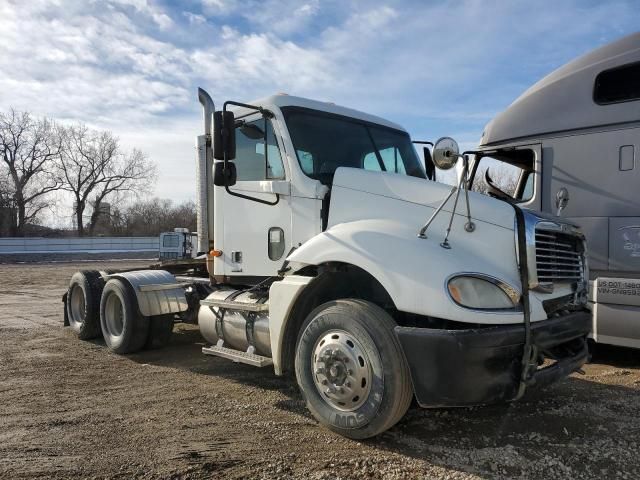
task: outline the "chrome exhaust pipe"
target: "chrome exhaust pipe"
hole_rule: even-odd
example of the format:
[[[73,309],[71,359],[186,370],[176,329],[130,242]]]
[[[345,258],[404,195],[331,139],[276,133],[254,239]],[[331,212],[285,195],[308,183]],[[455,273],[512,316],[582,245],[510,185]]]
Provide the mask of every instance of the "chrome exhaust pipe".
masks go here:
[[[205,135],[212,135],[213,115],[215,110],[215,106],[213,101],[209,94],[203,89],[199,87],[198,90],[198,98],[200,103],[203,107],[204,129]]]
[[[198,136],[196,144],[197,150],[196,173],[196,195],[198,250],[199,254],[209,252],[213,244],[214,235],[213,228],[214,196],[212,179],[213,159],[212,147],[213,131],[213,117],[215,109],[214,103],[209,94],[203,88],[198,88],[198,99],[203,108],[204,134]]]

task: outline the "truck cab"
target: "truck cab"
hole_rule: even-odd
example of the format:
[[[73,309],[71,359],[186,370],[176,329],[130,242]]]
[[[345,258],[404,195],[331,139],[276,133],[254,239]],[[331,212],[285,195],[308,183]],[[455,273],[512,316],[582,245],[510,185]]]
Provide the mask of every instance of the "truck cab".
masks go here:
[[[640,173],[637,157],[640,146],[640,34],[636,33],[593,51],[568,63],[533,85],[485,127],[472,168],[472,188],[579,225],[589,241],[589,306],[593,313],[592,339],[601,343],[640,348],[640,232]]]
[[[190,232],[188,228],[179,227],[170,232],[161,232],[159,239],[159,258],[161,261],[193,258],[196,256],[197,240],[197,233]]]
[[[368,172],[392,172],[421,179],[425,178],[424,170],[407,133],[398,126],[383,119],[330,104],[286,95],[277,95],[250,103],[272,112],[267,119],[260,112],[240,108],[235,108],[235,154],[236,182],[228,191],[224,188],[214,188],[213,247],[224,253],[214,261],[214,276],[232,279],[240,277],[269,277],[278,273],[287,255],[327,228],[331,202],[331,191],[338,168],[350,168]],[[267,203],[252,201],[247,195]]]
[[[368,438],[387,430],[403,417],[414,397],[421,407],[478,405],[517,400],[532,386],[540,387],[580,369],[587,359],[586,338],[592,322],[586,308],[586,269],[584,236],[573,223],[523,208],[513,202],[467,190],[471,164],[452,139],[444,138],[434,144],[432,162],[443,169],[463,165],[456,188],[429,179],[407,132],[398,125],[378,117],[332,104],[281,94],[248,103],[226,101],[217,111],[209,94],[198,91],[204,114],[204,133],[197,138],[198,248],[208,269],[167,266],[141,271],[91,273],[105,283],[95,289],[85,288],[81,276],[72,280],[66,300],[68,321],[73,328],[96,321],[109,348],[123,354],[161,342],[167,317],[197,322],[206,342],[203,353],[294,376],[308,407],[319,423],[349,438]],[[550,278],[546,290],[533,289],[542,280],[543,242],[567,252],[575,263],[575,278]],[[100,305],[87,314],[80,305],[94,305],[98,296]]]

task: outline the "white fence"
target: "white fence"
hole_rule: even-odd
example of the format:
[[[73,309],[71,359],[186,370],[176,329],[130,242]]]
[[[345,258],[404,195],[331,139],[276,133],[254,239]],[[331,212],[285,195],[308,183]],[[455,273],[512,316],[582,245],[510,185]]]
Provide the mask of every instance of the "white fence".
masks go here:
[[[19,237],[0,238],[0,254],[60,253],[87,253],[91,254],[125,252],[150,252],[159,250],[159,237],[99,237],[65,238]]]

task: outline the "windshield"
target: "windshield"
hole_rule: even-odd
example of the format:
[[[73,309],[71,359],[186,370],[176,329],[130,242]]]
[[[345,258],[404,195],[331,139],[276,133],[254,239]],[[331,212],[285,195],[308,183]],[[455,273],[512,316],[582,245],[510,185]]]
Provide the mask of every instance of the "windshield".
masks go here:
[[[299,107],[284,107],[282,109],[292,141],[301,167],[305,174],[326,184],[331,184],[336,169],[340,167],[349,167],[375,171],[385,171],[425,178],[425,174],[408,134],[401,131],[355,119]]]

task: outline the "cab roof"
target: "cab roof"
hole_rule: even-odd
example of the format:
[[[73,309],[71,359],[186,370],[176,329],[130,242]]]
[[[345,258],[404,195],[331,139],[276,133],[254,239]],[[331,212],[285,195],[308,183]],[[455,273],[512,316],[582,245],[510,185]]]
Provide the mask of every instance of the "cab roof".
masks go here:
[[[492,145],[510,140],[557,132],[635,121],[640,120],[640,101],[632,101],[623,103],[599,104],[594,101],[594,89],[596,76],[603,71],[640,61],[640,31],[592,51],[570,62],[543,78],[527,90],[506,109],[486,125],[480,144],[484,146]]]
[[[362,112],[357,110],[341,106],[328,102],[319,101],[285,94],[276,94],[268,97],[256,100],[248,103],[252,105],[261,106],[268,109],[274,107],[280,108],[289,106],[306,108],[335,114],[353,118],[406,132],[404,128],[397,124],[380,117]],[[238,111],[242,111],[245,109],[239,108]]]

